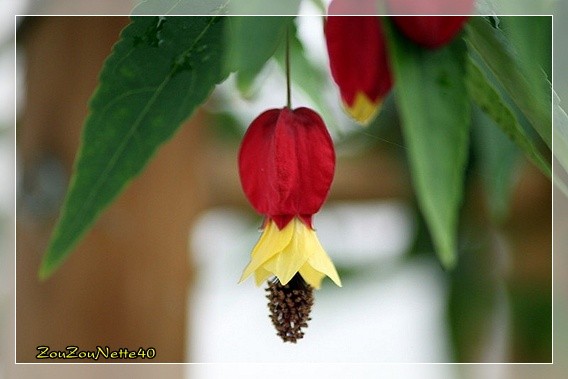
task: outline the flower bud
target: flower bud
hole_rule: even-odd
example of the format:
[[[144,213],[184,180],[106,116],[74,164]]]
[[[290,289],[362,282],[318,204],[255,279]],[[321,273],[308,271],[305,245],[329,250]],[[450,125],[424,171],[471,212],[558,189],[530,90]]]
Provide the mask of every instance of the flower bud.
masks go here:
[[[393,86],[387,57],[386,44],[383,34],[380,18],[375,16],[334,16],[340,13],[342,1],[334,0],[330,5],[324,27],[324,31],[328,52],[332,77],[338,86],[344,107],[354,119],[363,124],[369,123],[380,109],[383,100]]]
[[[459,33],[468,17],[469,16],[393,16],[392,18],[397,27],[404,35],[415,43],[427,48],[432,49],[438,48],[448,43]]]

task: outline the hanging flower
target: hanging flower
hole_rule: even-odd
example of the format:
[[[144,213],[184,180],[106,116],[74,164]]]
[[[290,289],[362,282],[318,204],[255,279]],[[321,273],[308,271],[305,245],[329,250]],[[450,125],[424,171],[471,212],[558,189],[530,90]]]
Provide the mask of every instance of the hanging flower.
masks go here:
[[[258,286],[272,276],[277,278],[281,291],[298,274],[310,287],[319,288],[324,277],[329,276],[337,285],[341,286],[340,279],[332,262],[322,247],[312,226],[312,217],[321,207],[327,196],[334,175],[335,155],[332,140],[321,117],[309,108],[298,108],[294,110],[286,107],[282,109],[272,109],[264,112],[252,122],[243,139],[239,154],[239,172],[244,193],[257,212],[265,216],[262,235],[252,252],[250,262],[242,274],[241,283],[253,273]]]
[[[334,16],[334,14],[342,14],[343,5],[344,1],[335,0],[331,2],[324,28],[332,76],[339,88],[344,107],[351,117],[363,124],[369,123],[374,117],[380,108],[383,100],[393,86],[389,67],[385,41],[379,17],[371,16]]]
[[[415,43],[427,48],[433,49],[438,48],[447,44],[459,33],[468,17],[469,16],[392,16],[394,22],[404,35]]]

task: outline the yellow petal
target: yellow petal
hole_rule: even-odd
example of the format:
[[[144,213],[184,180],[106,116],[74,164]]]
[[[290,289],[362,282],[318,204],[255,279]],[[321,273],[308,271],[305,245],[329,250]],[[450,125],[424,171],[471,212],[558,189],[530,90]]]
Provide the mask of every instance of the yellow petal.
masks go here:
[[[344,107],[351,117],[358,121],[360,123],[366,126],[374,117],[377,112],[380,108],[382,104],[379,98],[378,102],[373,102],[362,92],[358,92],[356,96],[352,106],[348,106],[348,105],[344,103]]]
[[[272,276],[272,272],[268,271],[261,267],[258,268],[258,269],[254,271],[254,274],[256,286],[259,286],[263,284],[268,278]]]
[[[251,254],[251,261],[244,270],[239,282],[242,282],[267,261],[280,252],[290,243],[294,233],[294,226],[291,221],[284,229],[280,230],[273,221],[269,221],[264,230],[259,240],[255,246]]]
[[[322,273],[328,276],[334,283],[340,287],[342,286],[341,281],[333,263],[327,254],[320,245],[320,249],[314,250],[314,254],[310,256],[307,262],[313,269]]]
[[[270,220],[251,255],[251,261],[244,271],[240,283],[254,272],[256,285],[260,285],[272,275],[276,276],[284,286],[299,272],[307,283],[316,289],[320,288],[323,278],[327,275],[340,287],[341,281],[331,260],[321,245],[314,230],[295,217],[282,231]]]
[[[294,225],[294,233],[290,242],[284,249],[284,250],[272,258],[263,265],[263,268],[273,273],[279,280],[281,284],[286,285],[299,270],[313,253],[314,241],[314,236],[317,243],[317,238],[311,229],[300,220],[295,218],[289,223]]]
[[[321,282],[326,275],[312,268],[309,264],[310,263],[306,263],[300,268],[299,272],[306,283],[317,289],[321,288]]]

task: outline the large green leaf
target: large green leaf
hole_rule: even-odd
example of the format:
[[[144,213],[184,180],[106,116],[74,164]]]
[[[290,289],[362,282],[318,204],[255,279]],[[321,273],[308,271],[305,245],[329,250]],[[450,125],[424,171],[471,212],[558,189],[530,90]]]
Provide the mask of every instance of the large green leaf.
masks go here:
[[[387,29],[390,60],[396,85],[395,94],[403,125],[403,135],[407,146],[412,177],[419,204],[429,227],[439,257],[443,265],[448,268],[455,264],[458,215],[464,188],[464,172],[468,154],[470,117],[470,104],[465,83],[465,64],[466,50],[462,39],[457,39],[450,45],[434,51],[422,49],[404,39],[389,23]]]
[[[237,71],[237,84],[240,91],[247,94],[254,80],[269,59],[273,56],[279,45],[283,44],[286,34],[287,29],[292,20],[292,17],[266,16],[257,16],[251,17],[237,16],[235,17],[230,17],[226,31],[227,45],[229,48],[227,64],[232,71]]]
[[[472,98],[482,110],[490,116],[493,120],[510,139],[518,145],[532,162],[546,175],[550,178],[551,174],[550,162],[540,152],[535,142],[528,136],[515,114],[503,98],[498,90],[490,81],[480,68],[478,63],[469,58],[467,69],[467,86],[469,93]]]
[[[119,41],[105,63],[100,75],[100,83],[90,102],[90,113],[85,122],[80,149],[75,162],[75,169],[62,210],[40,269],[40,278],[46,278],[61,264],[103,211],[121,192],[130,181],[141,172],[160,145],[170,139],[181,124],[209,95],[216,84],[222,81],[229,74],[223,69],[222,56],[224,49],[223,28],[226,21],[221,17],[136,17],[122,33]]]
[[[493,27],[484,17],[472,17],[466,27],[468,44],[479,56],[502,86],[507,93],[547,145],[552,149],[551,94],[549,83],[547,91],[542,89],[547,83],[547,79],[542,70],[540,70],[538,79],[534,74],[528,75],[523,68],[530,63],[521,64],[513,46],[500,29]]]

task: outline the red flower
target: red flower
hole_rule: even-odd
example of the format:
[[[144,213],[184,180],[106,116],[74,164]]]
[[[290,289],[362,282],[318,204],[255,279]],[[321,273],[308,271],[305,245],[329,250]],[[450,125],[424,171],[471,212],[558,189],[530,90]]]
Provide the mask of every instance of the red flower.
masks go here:
[[[243,139],[238,158],[240,178],[245,195],[258,212],[266,216],[263,233],[251,255],[251,261],[243,273],[242,280],[254,273],[258,285],[272,275],[277,277],[282,285],[286,285],[297,272],[313,287],[318,288],[326,274],[340,286],[340,281],[333,264],[321,246],[312,227],[312,216],[320,209],[328,194],[334,174],[335,156],[332,140],[322,119],[318,114],[307,108],[294,109],[284,108],[265,111],[252,122]]]
[[[332,16],[338,14],[342,5],[342,1],[332,1],[324,26],[324,30],[332,75],[339,88],[344,107],[350,115],[358,121],[365,124],[369,122],[380,108],[383,99],[392,87],[392,81],[388,63],[386,45],[379,17],[371,16]]]
[[[427,48],[435,49],[442,46],[450,42],[460,31],[468,16],[393,16],[392,18],[397,27],[402,31],[405,36],[414,42]]]

